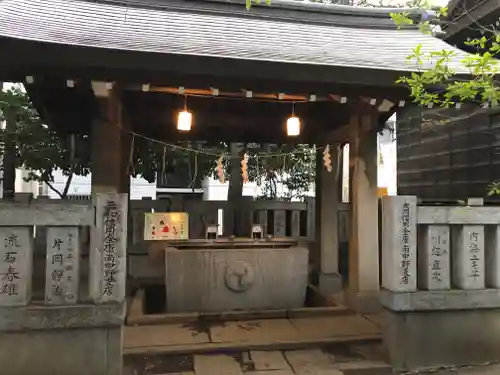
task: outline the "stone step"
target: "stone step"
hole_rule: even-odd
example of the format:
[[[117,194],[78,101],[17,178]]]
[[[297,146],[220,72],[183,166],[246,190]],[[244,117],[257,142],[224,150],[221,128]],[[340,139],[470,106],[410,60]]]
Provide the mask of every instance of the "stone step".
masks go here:
[[[306,348],[314,345],[321,346],[337,343],[343,343],[381,340],[381,329],[374,319],[354,314],[347,315],[322,315],[311,317],[270,318],[266,319],[209,321],[197,320],[190,322],[150,325],[125,326],[123,340],[124,353],[128,354],[137,353],[145,354],[152,353],[205,353],[219,351],[236,351],[241,350]]]
[[[336,316],[355,315],[354,311],[343,306],[313,307],[308,307],[295,309],[285,310],[237,311],[232,311],[208,313],[188,313],[154,314],[144,314],[140,308],[143,304],[142,300],[144,293],[138,293],[130,305],[127,317],[126,324],[130,326],[181,323],[193,323],[198,321],[207,322],[239,321],[261,319],[280,319],[303,318],[326,316]]]
[[[258,351],[247,349],[229,353],[221,352],[210,354],[195,354],[173,355],[160,354],[150,355],[125,355],[124,360],[124,375],[165,375],[169,374],[198,375],[241,375],[245,374],[254,375],[386,375],[392,374],[392,369],[387,363],[384,349],[380,343],[345,343],[321,347],[312,347],[308,349],[292,350],[272,350]]]
[[[148,356],[162,354],[170,355],[185,354],[206,354],[222,352],[238,352],[244,350],[292,350],[303,349],[320,346],[327,346],[335,344],[348,343],[357,343],[361,344],[368,343],[382,343],[382,338],[380,334],[365,334],[367,335],[345,336],[318,338],[292,339],[244,342],[217,342],[219,343],[208,342],[180,345],[158,345],[134,347],[123,347],[123,355],[141,355]]]

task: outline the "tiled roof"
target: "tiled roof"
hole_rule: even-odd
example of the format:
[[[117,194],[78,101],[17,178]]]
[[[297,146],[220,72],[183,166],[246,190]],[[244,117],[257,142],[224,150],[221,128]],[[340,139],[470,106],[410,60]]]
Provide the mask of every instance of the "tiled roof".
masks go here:
[[[455,48],[438,39],[421,33],[417,29],[396,30],[387,20],[374,26],[369,25],[370,13],[365,10],[357,15],[355,10],[336,18],[352,22],[333,22],[333,15],[323,15],[321,20],[310,19],[302,21],[290,16],[275,17],[271,15],[266,16],[266,8],[260,8],[258,13],[221,11],[221,3],[217,11],[200,10],[192,2],[185,1],[188,7],[179,6],[182,2],[171,2],[177,6],[168,5],[169,1],[151,0],[119,0],[101,1],[79,0],[2,0],[0,4],[0,36],[51,43],[120,50],[182,55],[189,55],[276,62],[390,70],[397,71],[413,71],[417,67],[405,59],[416,45],[421,43],[424,52]],[[460,74],[468,72],[458,63],[466,54],[456,49],[457,56],[452,65]],[[374,18],[380,18],[380,12],[373,11]]]

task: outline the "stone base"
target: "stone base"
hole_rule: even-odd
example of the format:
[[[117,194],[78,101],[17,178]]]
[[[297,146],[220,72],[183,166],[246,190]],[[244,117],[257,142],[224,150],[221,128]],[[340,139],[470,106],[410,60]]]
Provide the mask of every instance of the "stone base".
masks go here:
[[[83,305],[68,306],[49,306],[37,305],[15,308],[0,308],[0,370],[1,374],[18,375],[122,375],[122,328],[125,311],[124,304],[94,305]]]
[[[0,367],[3,373],[11,375],[108,375],[122,375],[122,328],[118,327],[108,328],[94,328],[46,330],[37,330],[21,332],[0,332]]]
[[[329,297],[340,292],[343,288],[342,281],[342,276],[338,273],[334,273],[330,274],[320,273],[319,276],[319,290],[320,294],[324,297]]]
[[[384,341],[388,349],[392,366],[398,371],[410,371],[447,366],[471,365],[500,360],[500,309],[467,310],[407,312],[403,311],[395,312],[386,310],[384,320]]]
[[[359,313],[364,314],[374,314],[382,312],[382,305],[380,304],[379,293],[377,292],[362,292],[354,293],[348,290],[346,292],[347,305],[352,309]]]

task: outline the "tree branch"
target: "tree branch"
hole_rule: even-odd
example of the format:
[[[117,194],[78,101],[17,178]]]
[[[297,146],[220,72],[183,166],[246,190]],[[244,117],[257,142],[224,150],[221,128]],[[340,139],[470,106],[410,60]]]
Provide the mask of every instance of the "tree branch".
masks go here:
[[[49,182],[48,181],[40,180],[45,183],[46,183],[49,188],[50,189],[56,193],[57,194],[58,194],[61,199],[63,199],[63,195]]]
[[[68,176],[65,187],[61,196],[61,199],[65,199],[67,196],[74,174],[74,171],[71,171],[71,174]]]
[[[34,173],[35,172],[30,172],[31,176],[30,180],[38,181],[47,184],[48,188],[54,192],[62,199],[64,198],[63,194],[54,187],[51,182]],[[66,187],[70,187],[68,185],[68,183]]]

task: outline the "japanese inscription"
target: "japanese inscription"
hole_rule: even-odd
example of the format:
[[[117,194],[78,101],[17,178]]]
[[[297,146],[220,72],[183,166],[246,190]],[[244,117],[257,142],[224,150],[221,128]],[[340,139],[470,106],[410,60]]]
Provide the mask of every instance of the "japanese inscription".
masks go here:
[[[481,289],[485,288],[485,274],[484,270],[485,266],[484,259],[485,254],[484,245],[484,227],[477,225],[465,225],[457,230],[457,234],[456,245],[457,259],[455,267],[454,278],[455,284],[462,289]]]
[[[31,228],[18,228],[0,227],[0,234],[2,241],[0,249],[0,306],[20,306],[27,305],[31,296],[31,274],[32,264],[33,238]]]
[[[469,244],[468,246],[469,250],[470,272],[470,277],[475,280],[481,276],[480,272],[479,261],[481,260],[479,257],[480,249],[478,245],[479,237],[479,233],[474,231],[469,233]]]
[[[117,273],[117,268],[119,261],[117,251],[117,243],[119,239],[119,232],[122,218],[115,201],[108,201],[104,213],[104,240],[103,249],[104,271],[103,294],[108,297],[113,295],[117,281],[116,277]]]
[[[421,228],[423,236],[422,241],[422,252],[419,256],[419,262],[421,256],[422,264],[422,273],[419,277],[419,284],[423,289],[430,290],[445,290],[451,288],[450,257],[450,235],[449,226],[445,225],[428,225]]]
[[[49,227],[47,230],[47,241],[45,297],[45,303],[54,305],[75,304],[78,299],[79,277],[80,244],[79,235],[79,231],[77,227]]]
[[[400,283],[403,284],[408,285],[410,280],[410,268],[411,264],[410,253],[411,253],[410,246],[410,237],[411,233],[410,220],[410,206],[408,202],[403,202],[403,210],[401,220],[402,231],[401,236],[401,260],[400,265],[402,272]]]
[[[396,292],[406,292],[415,291],[417,287],[416,250],[417,220],[417,201],[415,196],[385,196],[381,198],[382,204],[382,284],[383,288]]]
[[[95,199],[96,215],[96,224],[93,229],[92,240],[92,250],[90,254],[90,293],[95,302],[99,303],[114,302],[122,302],[125,297],[126,257],[127,222],[127,195],[123,194],[97,194]]]

